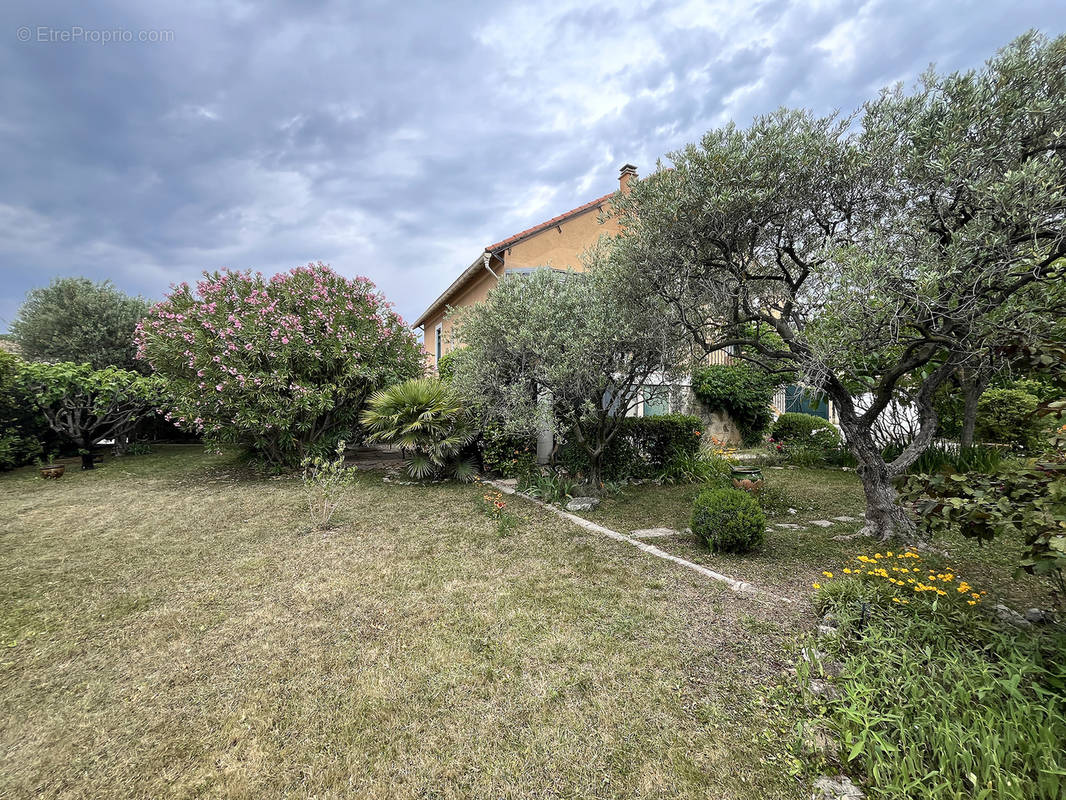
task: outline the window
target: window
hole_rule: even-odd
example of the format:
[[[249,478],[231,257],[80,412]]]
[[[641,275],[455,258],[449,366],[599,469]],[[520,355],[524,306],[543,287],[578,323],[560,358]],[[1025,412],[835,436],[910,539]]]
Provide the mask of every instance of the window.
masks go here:
[[[643,416],[648,417],[665,415],[670,413],[670,392],[668,386],[657,386],[643,389]]]
[[[435,353],[437,362],[439,362],[442,357],[442,324],[437,324],[435,331]]]

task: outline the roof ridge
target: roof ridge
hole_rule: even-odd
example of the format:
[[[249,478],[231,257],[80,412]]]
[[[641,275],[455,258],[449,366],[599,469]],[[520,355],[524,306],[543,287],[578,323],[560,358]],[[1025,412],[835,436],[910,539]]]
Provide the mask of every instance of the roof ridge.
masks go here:
[[[602,204],[617,193],[612,191],[604,196],[597,198],[511,236],[486,247],[484,251],[489,252],[496,251],[525,237],[531,235],[560,222],[571,216]]]

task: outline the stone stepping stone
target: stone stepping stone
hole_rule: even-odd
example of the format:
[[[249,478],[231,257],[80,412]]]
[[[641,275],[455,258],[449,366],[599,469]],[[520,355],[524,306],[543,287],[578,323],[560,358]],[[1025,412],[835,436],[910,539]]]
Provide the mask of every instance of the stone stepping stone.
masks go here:
[[[810,524],[825,528],[833,527],[835,524],[834,522],[826,520],[811,520]]]
[[[804,530],[805,526],[793,523],[776,523],[775,526],[782,529],[793,530]]]
[[[843,515],[832,518],[839,522],[852,522],[857,521],[857,518],[851,516]]]
[[[672,537],[684,535],[684,532],[675,529],[663,527],[658,528],[640,529],[631,531],[630,536],[639,539]]]

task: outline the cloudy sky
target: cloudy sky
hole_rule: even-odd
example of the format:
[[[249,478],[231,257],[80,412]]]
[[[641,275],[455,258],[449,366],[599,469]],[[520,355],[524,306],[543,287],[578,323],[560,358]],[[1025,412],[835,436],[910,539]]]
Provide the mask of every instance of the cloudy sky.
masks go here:
[[[5,0],[0,17],[0,329],[5,329],[27,290],[64,274],[111,280],[127,291],[158,299],[170,284],[222,266],[277,272],[315,259],[327,262],[347,275],[368,274],[411,320],[488,244],[614,189],[619,165],[632,161],[645,174],[658,158],[729,119],[742,124],[781,105],[850,110],[888,83],[911,80],[932,61],[944,70],[975,67],[1014,36],[1033,26],[1053,35],[1066,29],[1064,1],[941,0],[662,2],[597,4],[589,0],[522,5],[505,2],[359,3],[307,0],[256,3],[225,0],[65,2]]]

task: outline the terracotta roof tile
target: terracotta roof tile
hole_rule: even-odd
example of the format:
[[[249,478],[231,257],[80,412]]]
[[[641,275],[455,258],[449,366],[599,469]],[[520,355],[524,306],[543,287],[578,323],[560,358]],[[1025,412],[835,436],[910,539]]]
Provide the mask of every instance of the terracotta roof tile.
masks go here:
[[[551,219],[509,237],[485,248],[488,252],[494,252],[530,235],[551,227],[565,220],[570,217],[601,205],[611,198],[616,193],[612,192],[568,211]]]

